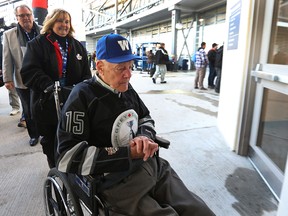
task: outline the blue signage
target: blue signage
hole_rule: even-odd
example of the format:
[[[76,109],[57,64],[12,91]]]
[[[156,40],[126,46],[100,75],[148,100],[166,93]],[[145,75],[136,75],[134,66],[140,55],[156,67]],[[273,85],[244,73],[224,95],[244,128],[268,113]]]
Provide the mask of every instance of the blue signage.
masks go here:
[[[238,47],[239,31],[240,25],[241,7],[242,5],[240,0],[231,8],[231,14],[229,18],[229,22],[228,37],[228,42],[227,49],[230,50],[237,49]]]

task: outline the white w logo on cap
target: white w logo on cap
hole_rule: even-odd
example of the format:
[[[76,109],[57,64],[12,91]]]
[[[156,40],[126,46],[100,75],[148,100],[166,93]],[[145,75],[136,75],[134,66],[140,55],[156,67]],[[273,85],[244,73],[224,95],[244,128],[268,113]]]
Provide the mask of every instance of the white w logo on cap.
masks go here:
[[[118,43],[120,46],[122,50],[122,51],[129,50],[129,42],[126,40],[120,40],[122,41],[118,41]]]

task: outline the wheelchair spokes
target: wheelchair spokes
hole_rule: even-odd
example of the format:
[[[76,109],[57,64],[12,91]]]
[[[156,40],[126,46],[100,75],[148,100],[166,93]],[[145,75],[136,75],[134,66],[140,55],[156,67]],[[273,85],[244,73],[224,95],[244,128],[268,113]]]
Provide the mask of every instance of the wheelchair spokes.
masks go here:
[[[44,191],[44,195],[46,215],[53,216],[79,216],[83,215],[80,205],[78,200],[76,201],[72,191],[65,177],[65,174],[61,173],[55,169],[51,169],[49,173],[47,178],[45,182]]]

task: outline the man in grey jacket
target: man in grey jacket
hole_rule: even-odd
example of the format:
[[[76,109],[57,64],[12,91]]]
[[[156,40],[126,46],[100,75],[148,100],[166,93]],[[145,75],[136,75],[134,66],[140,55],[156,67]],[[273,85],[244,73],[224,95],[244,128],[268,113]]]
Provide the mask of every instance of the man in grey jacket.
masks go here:
[[[34,18],[31,9],[26,5],[20,5],[15,8],[14,12],[17,20],[18,21],[17,26],[3,33],[3,79],[5,83],[5,87],[9,90],[15,87],[18,94],[20,98],[22,104],[24,116],[26,121],[27,128],[30,139],[29,143],[32,147],[38,143],[39,135],[35,122],[31,119],[30,104],[30,90],[23,84],[20,72],[22,66],[22,62],[26,49],[26,44],[40,33],[40,27],[34,22]]]

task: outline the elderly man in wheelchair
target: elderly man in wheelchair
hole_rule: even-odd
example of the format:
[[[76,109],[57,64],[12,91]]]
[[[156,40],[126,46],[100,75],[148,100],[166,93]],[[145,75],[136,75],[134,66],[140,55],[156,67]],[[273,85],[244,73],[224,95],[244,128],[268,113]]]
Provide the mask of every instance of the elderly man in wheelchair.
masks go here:
[[[68,178],[64,179],[66,193],[72,201],[74,206],[73,215],[82,215],[82,211],[78,209],[77,199],[81,201],[84,205],[88,206],[92,215],[143,216],[209,216],[215,215],[204,202],[201,198],[189,191],[172,168],[169,163],[158,155],[158,144],[170,144],[157,137],[154,128],[154,121],[150,116],[149,111],[129,82],[131,76],[133,60],[139,57],[132,55],[130,41],[117,34],[109,34],[100,38],[97,44],[97,74],[92,78],[76,85],[70,94],[62,110],[57,135],[58,142],[57,151],[58,155],[57,164],[58,175],[67,174]],[[94,198],[98,204],[96,209],[91,203]],[[49,203],[48,208],[53,208],[53,204]],[[51,178],[56,170],[52,171]],[[91,189],[94,194],[91,198]],[[85,196],[89,198],[85,202]],[[65,197],[66,203],[69,198]]]

